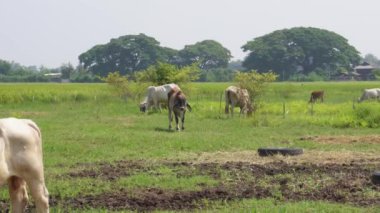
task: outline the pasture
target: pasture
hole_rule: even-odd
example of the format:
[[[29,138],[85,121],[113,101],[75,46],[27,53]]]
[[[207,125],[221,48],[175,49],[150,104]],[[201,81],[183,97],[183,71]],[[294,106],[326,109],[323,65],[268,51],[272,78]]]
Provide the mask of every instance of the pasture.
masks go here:
[[[168,131],[168,118],[167,111],[145,114],[140,113],[138,107],[139,100],[130,99],[114,95],[112,88],[105,84],[0,84],[0,117],[30,118],[38,124],[42,131],[46,185],[50,194],[51,212],[98,212],[159,211],[266,212],[380,212],[380,186],[371,183],[370,176],[373,172],[380,169],[380,102],[368,101],[358,104],[354,102],[365,88],[379,87],[380,82],[321,82],[316,83],[271,83],[258,103],[259,110],[251,118],[240,118],[237,113],[233,119],[224,116],[224,97],[220,96],[230,83],[194,83],[183,88],[194,111],[186,114],[186,130],[180,132]],[[261,147],[296,147],[304,149],[304,155],[289,157],[280,156],[259,157],[256,150]],[[325,103],[307,104],[311,90],[325,90]],[[9,209],[7,187],[0,188],[0,210]],[[32,204],[27,211],[34,211]]]

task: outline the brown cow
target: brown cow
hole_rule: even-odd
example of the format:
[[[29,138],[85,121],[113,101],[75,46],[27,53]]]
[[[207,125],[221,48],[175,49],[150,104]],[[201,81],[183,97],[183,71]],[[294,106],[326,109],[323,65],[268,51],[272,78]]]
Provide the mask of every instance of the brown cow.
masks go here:
[[[323,102],[324,96],[324,91],[322,90],[320,91],[312,91],[311,94],[310,98],[309,103],[315,103],[317,100],[318,99],[322,102]]]
[[[179,90],[173,89],[168,93],[168,97],[169,117],[169,130],[170,130],[172,126],[171,125],[173,118],[173,113],[174,113],[176,124],[176,130],[180,130],[179,127],[179,122],[178,120],[180,117],[181,121],[181,125],[182,123],[181,129],[184,130],[185,114],[187,107],[191,113],[191,109],[192,110],[190,105],[189,105],[183,92]]]

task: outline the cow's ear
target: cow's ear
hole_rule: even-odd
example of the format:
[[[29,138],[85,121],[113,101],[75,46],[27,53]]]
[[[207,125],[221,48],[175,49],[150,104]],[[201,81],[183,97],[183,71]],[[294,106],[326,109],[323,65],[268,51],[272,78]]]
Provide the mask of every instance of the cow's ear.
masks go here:
[[[189,112],[193,111],[192,110],[191,105],[190,107],[189,103],[186,103],[187,109],[188,107]]]

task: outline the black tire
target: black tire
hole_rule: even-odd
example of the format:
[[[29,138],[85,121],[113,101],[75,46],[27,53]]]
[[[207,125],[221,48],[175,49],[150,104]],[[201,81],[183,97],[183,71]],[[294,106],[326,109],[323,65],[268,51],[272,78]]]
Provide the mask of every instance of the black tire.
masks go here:
[[[375,184],[379,184],[380,186],[380,171],[376,171],[378,172],[374,172],[372,176],[372,182]]]
[[[286,156],[288,155],[292,156],[299,155],[303,154],[303,149],[297,148],[259,148],[258,150],[259,156],[270,156],[274,155],[279,154]]]

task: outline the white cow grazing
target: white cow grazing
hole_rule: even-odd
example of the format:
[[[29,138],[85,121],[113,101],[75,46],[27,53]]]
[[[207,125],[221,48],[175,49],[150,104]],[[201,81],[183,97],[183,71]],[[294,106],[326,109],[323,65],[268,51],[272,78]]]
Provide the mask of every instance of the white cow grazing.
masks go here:
[[[240,107],[240,114],[244,113],[245,114],[249,116],[252,114],[253,110],[248,91],[246,89],[242,89],[238,87],[234,86],[229,86],[225,91],[225,113],[229,115],[229,109],[231,106],[231,114],[233,117],[233,111],[236,106]]]
[[[28,185],[36,205],[37,212],[49,212],[48,193],[44,179],[42,152],[42,146],[41,133],[37,125],[33,121],[26,119],[7,118],[3,119],[0,119],[0,185],[3,185],[6,181],[8,182],[10,198],[12,207],[12,212],[17,213],[23,212],[27,204],[28,198],[26,187]]]
[[[181,90],[177,84],[171,83],[172,84],[167,84],[159,86],[149,86],[147,89],[147,94],[144,100],[140,104],[140,111],[145,112],[149,110],[152,106],[156,109],[159,109],[161,112],[161,105],[159,104],[163,103],[167,104],[168,100],[168,94],[172,89],[177,90]]]
[[[358,102],[361,102],[368,99],[379,99],[380,97],[380,88],[374,88],[370,89],[364,89],[362,96],[358,99]]]

